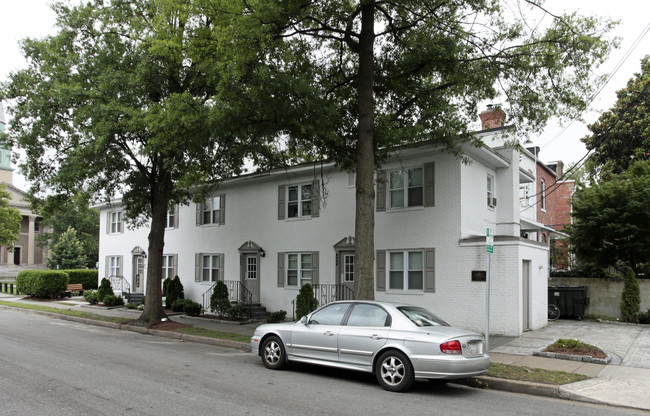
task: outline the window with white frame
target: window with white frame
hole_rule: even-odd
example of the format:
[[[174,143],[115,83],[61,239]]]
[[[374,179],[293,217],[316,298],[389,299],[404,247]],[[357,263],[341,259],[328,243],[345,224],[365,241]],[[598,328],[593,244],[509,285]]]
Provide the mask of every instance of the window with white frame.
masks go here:
[[[123,229],[122,216],[122,212],[120,211],[113,211],[109,213],[109,232],[112,234],[121,233]]]
[[[115,277],[122,276],[122,267],[121,256],[109,256],[108,261],[108,276],[111,277]]]
[[[312,257],[311,253],[289,253],[287,256],[287,285],[301,287],[307,283],[311,283],[312,277]]]
[[[202,281],[207,282],[213,282],[217,281],[222,273],[223,264],[221,260],[222,256],[218,254],[202,254],[201,271],[201,277]]]
[[[221,195],[206,199],[205,203],[203,204],[202,221],[203,224],[220,224],[220,219]]]
[[[389,200],[390,208],[400,208],[416,206],[423,206],[424,187],[423,168],[413,168],[415,169],[399,170],[389,172]]]
[[[546,210],[546,183],[544,179],[541,179],[540,194],[540,206],[542,210]]]
[[[354,282],[354,266],[355,254],[343,254],[343,281],[347,283]]]
[[[288,193],[287,204],[287,218],[295,218],[311,216],[312,212],[312,184],[292,185],[287,186]]]
[[[172,205],[169,209],[166,219],[166,228],[174,228],[178,226],[178,206],[174,205]]]
[[[169,278],[172,279],[176,276],[176,255],[163,255],[162,276],[163,279]]]
[[[393,251],[389,253],[389,275],[388,288],[392,290],[423,290],[424,285],[423,282],[423,251]]]
[[[488,173],[487,178],[486,186],[487,192],[487,205],[492,208],[496,207],[495,190],[495,183],[494,176]]]

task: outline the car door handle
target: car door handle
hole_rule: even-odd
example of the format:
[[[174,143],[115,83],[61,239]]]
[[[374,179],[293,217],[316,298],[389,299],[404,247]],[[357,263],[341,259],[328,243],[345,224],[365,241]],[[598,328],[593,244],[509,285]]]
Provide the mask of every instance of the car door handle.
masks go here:
[[[380,340],[378,339],[383,339],[383,337],[377,334],[374,334],[370,336],[371,339]]]
[[[331,331],[326,331],[325,330],[324,335],[329,336],[334,336],[334,333]]]

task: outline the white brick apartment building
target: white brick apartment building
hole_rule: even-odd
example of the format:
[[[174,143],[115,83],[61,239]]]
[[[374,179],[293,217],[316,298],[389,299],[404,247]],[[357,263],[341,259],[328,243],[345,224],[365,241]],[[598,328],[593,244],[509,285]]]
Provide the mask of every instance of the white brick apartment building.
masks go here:
[[[483,332],[485,319],[486,228],[495,230],[494,252],[491,256],[491,292],[490,329],[493,334],[519,335],[526,329],[535,329],[547,325],[547,293],[549,250],[546,244],[523,238],[524,232],[540,231],[532,210],[520,214],[520,186],[534,181],[530,154],[506,147],[464,148],[471,163],[467,164],[431,145],[399,149],[377,174],[375,233],[375,299],[402,302],[423,306],[439,314],[453,325]],[[270,310],[290,310],[302,283],[320,285],[323,296],[327,290],[342,290],[340,286],[354,287],[354,231],[355,199],[354,176],[330,164],[308,164],[293,168],[248,175],[223,182],[204,204],[174,207],[165,236],[165,275],[181,277],[186,296],[200,303],[217,279],[239,282],[250,290],[255,300]],[[133,292],[144,291],[148,227],[130,230],[124,226],[120,201],[101,206],[99,277],[123,276]],[[486,143],[507,129],[497,128],[482,132]]]

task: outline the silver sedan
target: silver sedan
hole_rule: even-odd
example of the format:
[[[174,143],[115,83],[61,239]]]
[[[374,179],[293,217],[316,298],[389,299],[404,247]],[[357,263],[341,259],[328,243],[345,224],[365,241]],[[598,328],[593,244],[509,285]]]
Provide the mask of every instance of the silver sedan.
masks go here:
[[[458,379],[486,373],[490,362],[483,337],[475,333],[452,327],[435,315],[425,309],[411,305],[371,301],[341,301],[325,305],[295,323],[264,324],[257,328],[251,340],[252,352],[260,355],[265,366],[277,370],[284,368],[288,362],[301,362],[374,373],[381,386],[390,391],[404,391],[410,388],[415,379]]]

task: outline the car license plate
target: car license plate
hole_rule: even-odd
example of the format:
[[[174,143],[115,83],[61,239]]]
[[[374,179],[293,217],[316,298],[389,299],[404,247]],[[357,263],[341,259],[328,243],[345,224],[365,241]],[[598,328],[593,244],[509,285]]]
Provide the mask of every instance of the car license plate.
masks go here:
[[[473,341],[468,344],[469,348],[469,352],[472,354],[481,354],[482,352],[482,342],[480,341]]]

